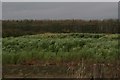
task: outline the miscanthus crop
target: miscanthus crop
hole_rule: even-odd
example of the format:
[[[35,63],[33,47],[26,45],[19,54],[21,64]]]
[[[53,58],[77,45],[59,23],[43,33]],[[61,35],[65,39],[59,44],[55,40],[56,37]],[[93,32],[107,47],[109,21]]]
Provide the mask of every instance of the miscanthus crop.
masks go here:
[[[65,33],[53,34],[48,33],[44,34],[34,35],[29,35],[18,37],[11,37],[3,38],[2,42],[3,64],[18,64],[23,62],[23,61],[32,59],[40,61],[60,61],[58,62],[67,61],[80,61],[81,59],[88,60],[92,60],[100,62],[109,61],[119,60],[120,59],[119,48],[118,34],[100,34],[76,33]]]

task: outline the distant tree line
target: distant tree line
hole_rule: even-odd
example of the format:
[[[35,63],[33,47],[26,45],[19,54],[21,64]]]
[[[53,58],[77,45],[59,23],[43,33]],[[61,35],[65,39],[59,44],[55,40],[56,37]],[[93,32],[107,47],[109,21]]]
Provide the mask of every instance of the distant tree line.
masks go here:
[[[72,19],[74,20],[3,20],[2,23],[2,35],[3,37],[16,36],[29,35],[33,34],[50,33],[119,33],[120,28],[119,25],[119,20],[115,20],[111,19],[107,20],[76,20]]]

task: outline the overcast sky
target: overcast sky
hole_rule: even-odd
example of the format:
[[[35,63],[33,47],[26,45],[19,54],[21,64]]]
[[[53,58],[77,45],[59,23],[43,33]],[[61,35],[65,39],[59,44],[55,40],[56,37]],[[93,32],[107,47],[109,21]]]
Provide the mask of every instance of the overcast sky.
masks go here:
[[[0,1],[0,21],[2,18],[2,3]]]
[[[0,0],[3,2],[118,2],[120,0]]]
[[[67,2],[3,2],[2,4],[3,10],[2,15],[3,19],[107,19],[111,18],[116,19],[118,18],[118,3],[116,2],[71,2],[73,3]]]

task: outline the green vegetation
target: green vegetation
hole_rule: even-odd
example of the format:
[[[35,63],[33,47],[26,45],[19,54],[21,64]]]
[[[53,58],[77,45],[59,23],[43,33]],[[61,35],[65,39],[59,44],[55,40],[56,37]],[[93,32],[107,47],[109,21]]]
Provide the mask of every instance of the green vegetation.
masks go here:
[[[111,20],[91,20],[87,21],[83,20],[3,20],[2,23],[3,23],[2,32],[3,39],[2,40],[2,46],[3,76],[6,77],[10,76],[24,77],[28,76],[29,77],[34,76],[41,77],[39,76],[51,77],[49,76],[72,77],[83,77],[83,76],[92,78],[95,77],[99,77],[103,75],[103,77],[119,77],[120,71],[120,52],[119,54],[120,46],[119,41],[120,37],[119,30],[119,25],[118,20],[114,20],[110,19]],[[96,75],[99,74],[99,76]]]
[[[118,34],[98,34],[80,33],[63,33],[55,34],[47,33],[45,34],[33,35],[29,35],[18,37],[9,37],[3,38],[2,48],[3,58],[3,64],[20,64],[27,60],[36,60],[45,62],[48,61],[58,62],[73,61],[81,61],[82,59],[87,60],[93,60],[97,62],[102,62],[119,60],[120,59],[120,55],[118,52]]]

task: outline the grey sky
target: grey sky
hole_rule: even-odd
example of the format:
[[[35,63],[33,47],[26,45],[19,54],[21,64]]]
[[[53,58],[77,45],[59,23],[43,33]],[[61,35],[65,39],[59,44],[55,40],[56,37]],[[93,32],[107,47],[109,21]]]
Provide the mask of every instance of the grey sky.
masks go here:
[[[3,2],[119,2],[119,0],[0,0]]]
[[[2,4],[3,10],[2,15],[3,19],[101,19],[118,18],[118,3],[116,2],[70,2],[72,3],[68,2],[56,2],[58,3],[52,2],[3,2]]]
[[[0,20],[2,17],[2,2],[0,0]]]

